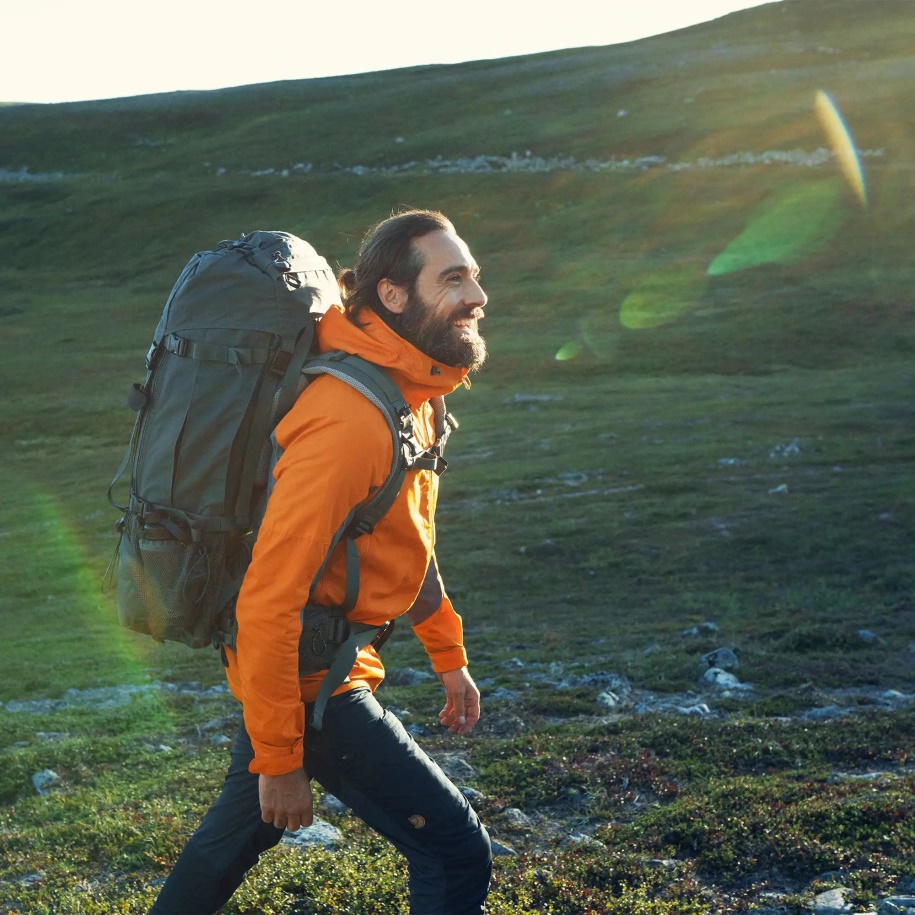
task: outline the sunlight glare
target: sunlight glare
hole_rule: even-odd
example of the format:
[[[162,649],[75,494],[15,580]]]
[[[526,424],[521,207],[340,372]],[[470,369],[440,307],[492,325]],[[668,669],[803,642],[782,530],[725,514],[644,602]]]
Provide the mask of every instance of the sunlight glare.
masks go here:
[[[867,193],[862,166],[852,135],[834,100],[824,90],[817,90],[815,100],[815,111],[817,119],[825,134],[842,172],[852,191],[862,208],[868,208]]]

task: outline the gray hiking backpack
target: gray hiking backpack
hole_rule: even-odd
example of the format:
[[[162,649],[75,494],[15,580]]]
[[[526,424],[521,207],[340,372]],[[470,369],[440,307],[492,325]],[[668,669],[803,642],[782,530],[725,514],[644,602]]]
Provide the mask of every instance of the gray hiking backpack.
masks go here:
[[[315,324],[333,301],[339,301],[336,280],[326,261],[306,242],[288,233],[257,231],[195,255],[182,272],[168,298],[146,358],[146,379],[131,388],[127,403],[138,413],[127,451],[108,492],[109,502],[124,513],[117,526],[121,535],[115,559],[119,621],[123,626],[159,640],[180,641],[192,647],[234,645],[234,606],[269,493],[274,450],[271,434],[312,376],[331,373],[365,394],[385,415],[394,442],[394,460],[386,484],[354,509],[332,539],[331,553],[341,539],[346,539],[347,583],[345,603],[336,608],[303,607],[300,672],[328,669],[336,659],[350,672],[345,660],[391,628],[353,625],[346,618],[358,595],[358,559],[353,540],[371,531],[396,498],[409,469],[445,470],[442,447],[454,423],[439,397],[433,402],[438,430],[437,446],[425,452],[414,438],[412,415],[396,385],[381,368],[348,353],[316,353]],[[129,470],[130,486],[127,504],[119,505],[112,494],[117,481]]]

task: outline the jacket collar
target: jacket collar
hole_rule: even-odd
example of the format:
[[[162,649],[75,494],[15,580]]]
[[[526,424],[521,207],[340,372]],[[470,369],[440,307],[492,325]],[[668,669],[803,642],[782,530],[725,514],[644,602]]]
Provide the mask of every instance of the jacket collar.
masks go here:
[[[340,350],[359,356],[387,370],[403,394],[406,402],[413,410],[432,397],[450,393],[461,384],[468,373],[466,369],[460,369],[435,362],[398,334],[370,309],[364,309],[359,313],[358,324],[350,320],[339,305],[332,305],[318,323],[317,334],[321,353]]]

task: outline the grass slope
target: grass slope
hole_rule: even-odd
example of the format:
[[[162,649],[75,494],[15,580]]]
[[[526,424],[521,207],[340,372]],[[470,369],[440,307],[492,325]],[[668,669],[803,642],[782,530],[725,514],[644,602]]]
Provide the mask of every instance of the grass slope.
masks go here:
[[[235,708],[225,695],[200,692],[223,679],[215,656],[146,642],[118,629],[103,576],[116,540],[104,494],[133,421],[124,404],[170,284],[192,252],[256,227],[282,227],[307,237],[334,262],[349,263],[364,227],[404,204],[442,208],[469,241],[484,269],[491,363],[452,407],[462,420],[440,509],[440,563],[467,627],[474,672],[483,685],[487,712],[478,737],[464,742],[433,734],[436,688],[384,686],[385,698],[426,728],[430,753],[467,752],[487,825],[522,856],[499,860],[492,912],[731,913],[771,900],[796,909],[821,889],[843,883],[862,905],[912,880],[912,708],[886,691],[913,692],[913,377],[911,132],[907,129],[915,19],[908,1],[791,0],[637,43],[459,65],[73,105],[0,107],[0,419],[1,617],[5,632],[0,701],[66,699],[66,691],[163,681],[174,688],[139,689],[128,706],[96,708],[71,698],[29,713],[1,707],[0,912],[140,912],[220,783],[225,757],[202,725],[229,732]],[[336,818],[349,838],[344,852],[268,855],[227,911],[395,912],[404,908],[402,862],[350,818]],[[861,153],[869,206],[861,208],[813,112],[817,89],[833,97]],[[641,698],[709,706],[708,715],[605,713],[594,675],[624,675]],[[699,680],[701,654],[724,644],[740,652],[738,675],[755,689],[722,694]],[[386,650],[389,668],[424,665],[420,646],[400,630]],[[29,776],[48,767],[61,777],[60,789],[39,798]],[[503,810],[521,807],[535,826],[520,829]]]

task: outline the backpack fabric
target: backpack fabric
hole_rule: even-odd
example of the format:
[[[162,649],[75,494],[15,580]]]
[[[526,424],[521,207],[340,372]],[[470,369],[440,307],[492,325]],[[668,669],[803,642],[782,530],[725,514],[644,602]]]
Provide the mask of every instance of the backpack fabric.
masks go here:
[[[396,385],[381,368],[347,353],[316,354],[315,324],[339,295],[332,270],[311,245],[290,233],[259,230],[195,255],[182,272],[167,300],[146,359],[146,381],[133,385],[127,402],[138,412],[130,443],[109,490],[109,501],[123,512],[116,563],[118,617],[121,625],[159,640],[180,641],[192,647],[234,645],[234,606],[269,493],[274,451],[270,434],[312,377],[325,373],[341,378],[368,397],[385,414],[394,444],[394,460],[386,484],[354,509],[330,546],[347,539],[348,575],[346,598],[342,607],[303,615],[311,624],[300,645],[303,669],[325,669],[333,663],[337,647],[354,636],[345,618],[358,593],[358,561],[353,539],[371,531],[396,498],[410,467],[444,470],[441,448],[453,422],[440,403],[433,406],[443,418],[438,446],[423,452],[413,435],[412,416]],[[116,482],[129,470],[130,484],[128,503],[119,506],[112,495]],[[315,658],[315,633],[332,636]],[[377,634],[358,632],[361,648]]]

